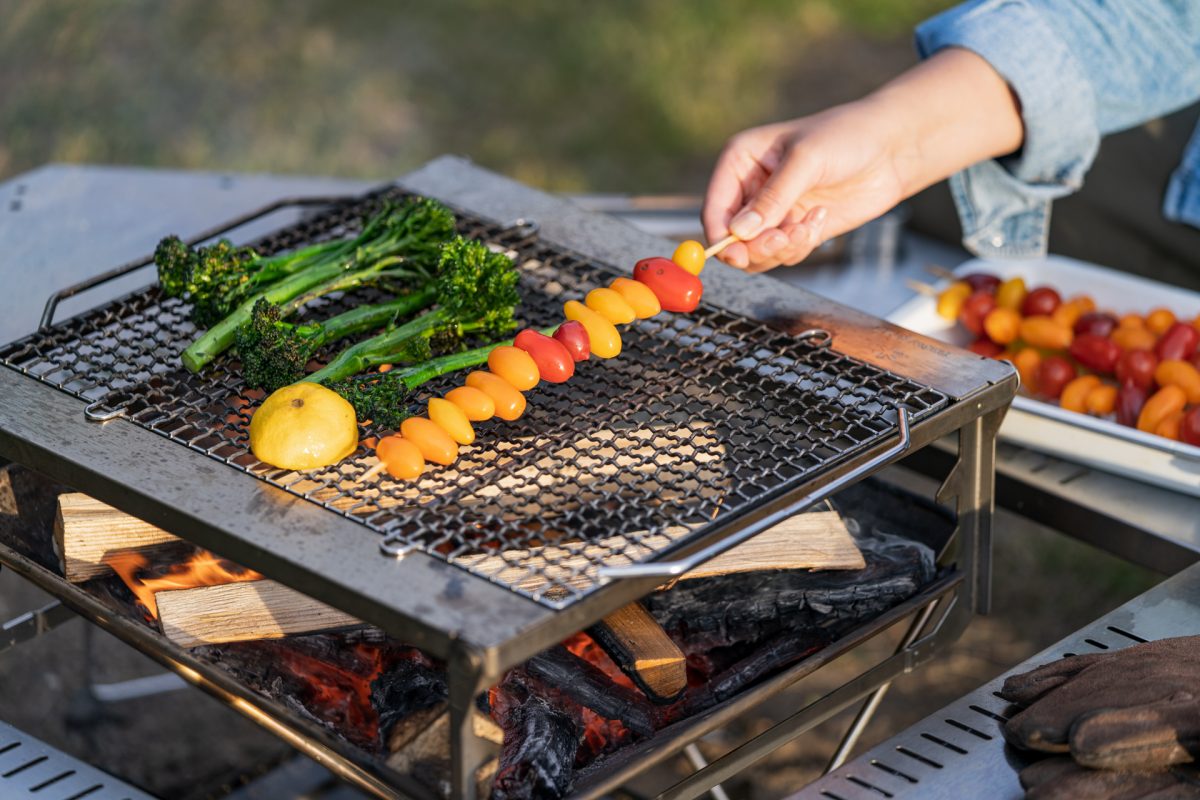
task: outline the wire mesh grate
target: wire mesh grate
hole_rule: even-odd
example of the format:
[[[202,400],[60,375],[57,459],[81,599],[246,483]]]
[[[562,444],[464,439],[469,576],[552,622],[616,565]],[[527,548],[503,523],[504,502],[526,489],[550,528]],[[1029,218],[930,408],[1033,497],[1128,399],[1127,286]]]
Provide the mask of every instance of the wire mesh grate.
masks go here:
[[[1,362],[103,408],[119,409],[133,422],[364,524],[384,536],[385,551],[420,549],[557,609],[598,588],[597,568],[646,561],[710,525],[723,523],[884,441],[896,431],[896,408],[906,407],[915,422],[949,403],[946,396],[919,383],[707,304],[688,316],[665,314],[635,323],[623,332],[624,350],[616,359],[583,361],[567,384],[541,384],[530,394],[528,411],[517,421],[479,423],[477,443],[463,448],[453,467],[430,467],[419,481],[359,480],[376,461],[366,445],[338,465],[306,473],[283,471],[257,461],[248,450],[248,420],[264,393],[245,389],[235,355],[221,357],[200,376],[182,368],[178,356],[196,334],[186,303],[149,287],[0,348]],[[521,323],[541,327],[560,321],[562,304],[625,272],[540,240],[528,226],[506,227],[458,211],[460,232],[514,252],[521,275]],[[255,243],[262,253],[271,253],[347,233],[382,201],[402,194],[390,190],[332,208]],[[304,315],[324,317],[378,296],[373,289],[317,302]],[[450,374],[428,384],[411,399],[413,409],[462,380]]]

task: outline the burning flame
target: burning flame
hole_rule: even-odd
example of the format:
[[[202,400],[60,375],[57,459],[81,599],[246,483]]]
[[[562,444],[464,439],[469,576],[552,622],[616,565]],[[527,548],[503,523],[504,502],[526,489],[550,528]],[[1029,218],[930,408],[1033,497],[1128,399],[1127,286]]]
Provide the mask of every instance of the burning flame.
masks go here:
[[[158,592],[257,580],[264,576],[204,550],[200,550],[187,561],[163,567],[153,567],[150,561],[144,554],[133,551],[110,553],[102,560],[112,568],[133,593],[152,619],[158,619],[157,603],[154,596]]]

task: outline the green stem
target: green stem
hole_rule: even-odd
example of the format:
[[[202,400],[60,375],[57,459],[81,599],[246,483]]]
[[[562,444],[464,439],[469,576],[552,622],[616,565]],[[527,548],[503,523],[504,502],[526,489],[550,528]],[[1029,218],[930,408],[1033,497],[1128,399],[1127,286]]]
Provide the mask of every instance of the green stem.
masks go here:
[[[394,360],[399,349],[407,340],[435,327],[445,319],[446,315],[440,309],[427,312],[416,318],[391,330],[360,342],[344,350],[324,367],[306,377],[307,381],[325,383],[341,380]]]
[[[364,269],[342,273],[298,295],[280,306],[281,317],[287,318],[315,299],[340,291],[347,291],[369,285],[373,285],[389,278],[412,278],[417,277],[414,273],[402,270],[389,270],[385,268],[404,262],[403,256],[392,256],[381,260]]]
[[[381,304],[359,306],[323,321],[300,326],[298,332],[302,335],[312,335],[313,350],[350,335],[378,328],[430,306],[435,296],[433,289],[425,289]]]

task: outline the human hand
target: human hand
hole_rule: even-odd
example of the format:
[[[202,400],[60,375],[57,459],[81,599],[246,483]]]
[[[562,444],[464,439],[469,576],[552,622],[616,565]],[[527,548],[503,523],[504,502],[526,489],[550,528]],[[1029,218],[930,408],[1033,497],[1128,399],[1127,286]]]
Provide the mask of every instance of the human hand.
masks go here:
[[[743,241],[728,245],[719,257],[730,265],[755,273],[803,260],[825,240],[855,228],[889,210],[904,197],[903,186],[895,166],[887,121],[872,113],[869,102],[859,102],[792,121],[751,129],[735,135],[724,148],[711,177],[702,218],[708,240],[714,243],[732,233]]]
[[[940,51],[863,99],[807,117],[744,131],[731,138],[718,160],[707,191],[702,219],[709,242],[721,241],[731,232],[744,241],[729,245],[720,256],[727,264],[754,272],[805,259],[822,241],[846,232],[886,212],[904,198],[974,163],[1017,151],[1025,136],[1018,100],[1001,75],[976,53],[952,47]]]

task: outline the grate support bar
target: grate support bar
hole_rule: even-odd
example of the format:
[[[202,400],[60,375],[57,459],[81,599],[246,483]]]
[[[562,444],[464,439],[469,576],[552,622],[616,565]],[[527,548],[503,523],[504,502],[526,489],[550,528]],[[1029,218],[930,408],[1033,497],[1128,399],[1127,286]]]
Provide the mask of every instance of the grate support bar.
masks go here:
[[[25,613],[16,617],[0,626],[0,653],[36,637],[75,618],[76,614],[59,601],[55,600],[42,607]]]

